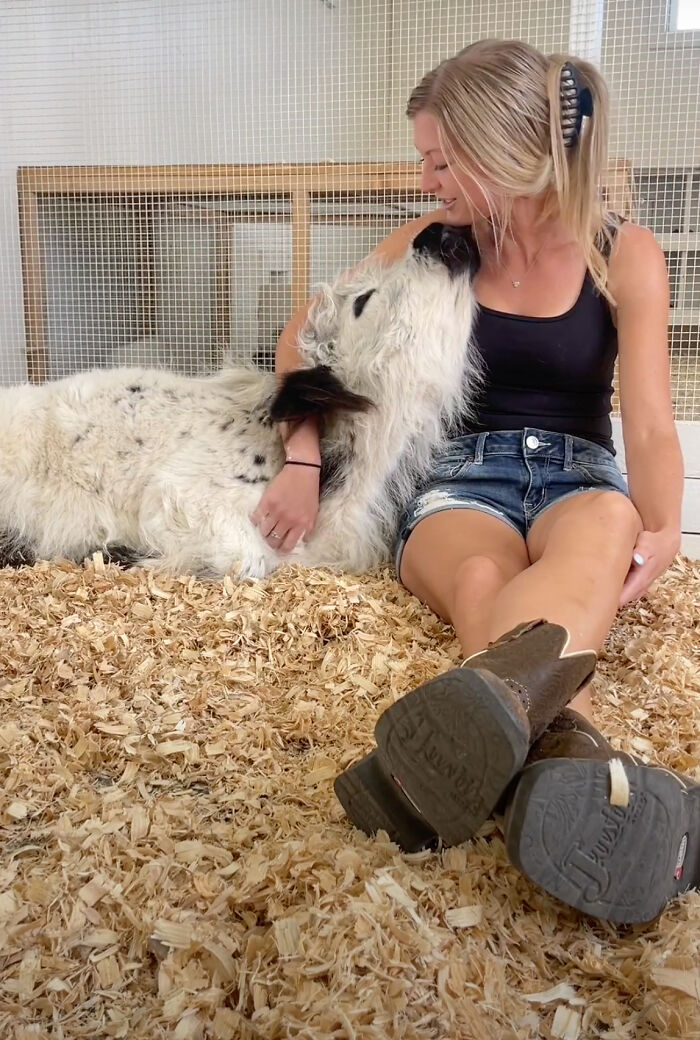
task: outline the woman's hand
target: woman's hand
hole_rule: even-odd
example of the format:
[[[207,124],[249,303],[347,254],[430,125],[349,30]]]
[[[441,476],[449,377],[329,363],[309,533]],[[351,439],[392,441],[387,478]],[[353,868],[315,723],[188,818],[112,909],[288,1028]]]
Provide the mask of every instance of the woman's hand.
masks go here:
[[[291,552],[300,540],[312,531],[316,522],[319,506],[320,484],[320,470],[314,467],[300,466],[286,466],[269,483],[258,505],[250,517],[270,547],[284,554]]]
[[[641,597],[658,577],[664,573],[675,557],[680,548],[680,532],[675,529],[663,529],[655,532],[641,531],[634,548],[632,563],[620,595],[619,606],[621,607]]]

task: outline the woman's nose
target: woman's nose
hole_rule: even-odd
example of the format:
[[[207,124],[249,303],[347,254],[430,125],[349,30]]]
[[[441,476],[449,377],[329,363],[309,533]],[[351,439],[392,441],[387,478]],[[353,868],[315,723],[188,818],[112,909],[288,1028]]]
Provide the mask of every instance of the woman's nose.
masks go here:
[[[420,190],[425,193],[435,194],[438,186],[438,182],[433,170],[428,167],[424,164],[421,169]]]

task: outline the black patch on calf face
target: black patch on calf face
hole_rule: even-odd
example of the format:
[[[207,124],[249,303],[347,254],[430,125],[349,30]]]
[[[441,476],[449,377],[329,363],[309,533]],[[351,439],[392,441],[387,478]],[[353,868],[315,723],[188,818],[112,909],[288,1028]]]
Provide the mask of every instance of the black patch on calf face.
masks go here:
[[[310,369],[297,370],[286,374],[279,390],[269,406],[269,415],[273,422],[301,420],[313,415],[322,416],[338,411],[365,412],[374,406],[368,398],[354,393],[344,386],[328,366],[321,365]]]
[[[355,318],[359,318],[363,311],[368,301],[375,291],[375,289],[372,289],[355,298],[353,302],[353,311]]]
[[[470,227],[454,227],[436,222],[431,224],[420,232],[413,241],[413,247],[415,251],[429,256],[445,264],[452,276],[467,274],[473,276],[480,268],[480,258],[475,237]]]
[[[0,534],[0,568],[5,567],[18,568],[22,566],[32,566],[37,560],[31,544],[16,531],[2,530]]]

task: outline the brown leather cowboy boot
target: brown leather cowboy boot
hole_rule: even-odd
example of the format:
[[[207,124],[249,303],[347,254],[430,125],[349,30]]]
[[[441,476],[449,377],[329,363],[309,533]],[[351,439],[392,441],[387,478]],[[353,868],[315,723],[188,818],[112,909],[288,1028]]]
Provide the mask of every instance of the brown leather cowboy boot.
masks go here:
[[[370,834],[384,828],[404,849],[412,851],[438,841],[454,846],[472,837],[486,819],[525,760],[529,747],[566,703],[592,678],[597,658],[593,651],[565,652],[570,638],[564,627],[540,620],[523,624],[457,667],[410,692],[383,713],[375,728],[378,750],[340,775],[335,782],[335,792],[353,823]]]
[[[651,921],[678,893],[700,886],[700,785],[666,768],[644,764],[635,756],[615,751],[593,725],[573,711],[565,709],[533,747],[510,797],[505,819],[506,848],[511,861],[528,878],[565,903],[595,917],[627,924]]]

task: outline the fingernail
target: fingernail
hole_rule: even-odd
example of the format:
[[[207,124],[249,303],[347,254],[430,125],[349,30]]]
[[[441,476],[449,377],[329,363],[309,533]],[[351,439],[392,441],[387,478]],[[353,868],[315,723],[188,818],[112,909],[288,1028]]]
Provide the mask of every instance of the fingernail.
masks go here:
[[[645,564],[645,559],[642,555],[638,553],[633,553],[633,560],[637,565],[641,566]]]

